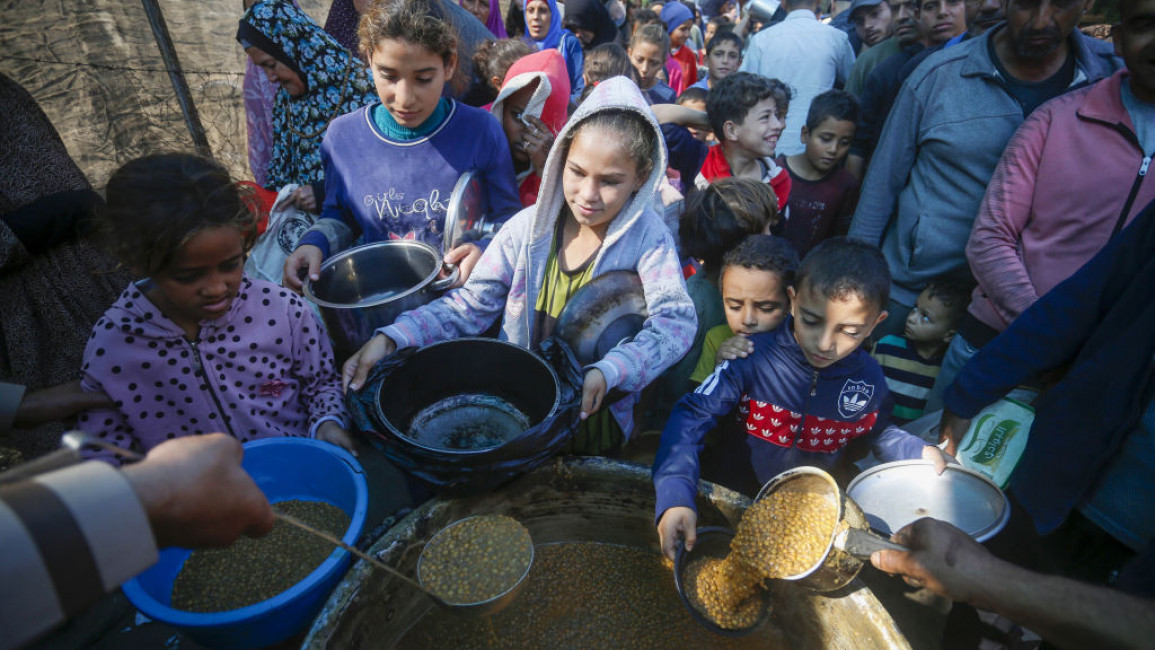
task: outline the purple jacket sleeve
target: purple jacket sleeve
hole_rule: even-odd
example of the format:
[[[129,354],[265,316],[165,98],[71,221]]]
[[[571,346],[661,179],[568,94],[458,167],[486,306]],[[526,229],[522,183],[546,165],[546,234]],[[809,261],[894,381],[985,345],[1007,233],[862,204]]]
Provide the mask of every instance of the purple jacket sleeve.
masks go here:
[[[491,119],[486,137],[490,144],[487,148],[489,154],[480,167],[484,177],[488,204],[495,221],[502,224],[522,209],[512,159],[508,143],[501,126],[496,119]]]
[[[699,455],[704,437],[720,418],[731,412],[740,400],[745,379],[742,369],[747,364],[745,359],[722,362],[695,391],[684,396],[676,405],[662,433],[659,448],[653,468],[653,478],[656,494],[656,521],[668,508],[681,506],[693,508],[700,471]]]

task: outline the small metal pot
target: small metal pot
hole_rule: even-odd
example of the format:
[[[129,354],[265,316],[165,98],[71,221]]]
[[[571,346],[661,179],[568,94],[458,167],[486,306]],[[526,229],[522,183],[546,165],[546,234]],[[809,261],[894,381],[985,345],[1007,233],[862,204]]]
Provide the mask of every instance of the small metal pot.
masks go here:
[[[442,256],[432,247],[422,242],[405,240],[376,242],[349,249],[331,257],[322,265],[317,281],[305,280],[303,294],[319,308],[338,358],[343,359],[357,351],[373,334],[376,329],[392,324],[401,313],[414,309],[434,300],[455,283],[458,277],[458,270],[453,266],[451,276],[438,280],[444,266]]]

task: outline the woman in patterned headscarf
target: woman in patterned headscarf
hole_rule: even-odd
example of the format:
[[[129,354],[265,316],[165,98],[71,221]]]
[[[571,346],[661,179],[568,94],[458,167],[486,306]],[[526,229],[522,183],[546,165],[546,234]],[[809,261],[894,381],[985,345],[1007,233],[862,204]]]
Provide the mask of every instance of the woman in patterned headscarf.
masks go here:
[[[274,190],[291,183],[302,185],[294,196],[297,207],[315,212],[319,210],[324,198],[323,170],[319,148],[329,123],[334,118],[368,104],[377,99],[369,71],[357,57],[325,32],[300,9],[279,0],[267,0],[255,4],[247,10],[239,24],[237,38],[255,64],[263,68],[270,80],[279,84],[273,116],[273,146],[264,186]]]

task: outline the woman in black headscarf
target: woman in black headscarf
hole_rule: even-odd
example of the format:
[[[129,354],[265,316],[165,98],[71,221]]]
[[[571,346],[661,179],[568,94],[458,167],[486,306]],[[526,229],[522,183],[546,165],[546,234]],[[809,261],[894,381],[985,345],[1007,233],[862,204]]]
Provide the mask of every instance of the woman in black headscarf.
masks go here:
[[[618,33],[618,29],[608,11],[601,0],[568,0],[565,5],[564,27],[572,32],[582,44],[583,50],[587,51],[596,46],[614,41]]]

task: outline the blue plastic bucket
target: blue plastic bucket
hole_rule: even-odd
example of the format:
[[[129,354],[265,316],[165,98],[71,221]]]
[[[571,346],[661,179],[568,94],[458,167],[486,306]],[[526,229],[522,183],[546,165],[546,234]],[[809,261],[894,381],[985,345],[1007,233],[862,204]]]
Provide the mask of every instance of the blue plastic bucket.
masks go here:
[[[218,649],[243,649],[263,647],[280,642],[304,630],[312,621],[330,593],[350,566],[350,554],[338,548],[305,579],[275,597],[244,608],[214,613],[194,613],[171,608],[173,582],[191,553],[188,549],[172,548],[161,551],[157,565],[123,585],[123,591],[132,604],[150,618],[179,628],[200,644]],[[320,501],[342,508],[351,518],[350,527],[343,537],[345,543],[354,545],[364,527],[368,500],[367,485],[361,465],[348,453],[335,445],[303,438],[276,438],[256,441],[245,445],[243,466],[272,503],[288,500]]]

